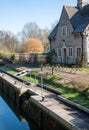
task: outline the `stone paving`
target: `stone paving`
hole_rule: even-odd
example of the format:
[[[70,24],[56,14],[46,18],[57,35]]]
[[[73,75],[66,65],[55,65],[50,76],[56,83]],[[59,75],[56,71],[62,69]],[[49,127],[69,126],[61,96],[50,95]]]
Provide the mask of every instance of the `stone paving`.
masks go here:
[[[29,90],[31,89],[35,92],[39,93],[39,95],[41,94],[45,96],[45,97],[44,101],[41,102],[42,97],[40,96],[32,96],[33,100],[37,101],[39,103],[43,106],[48,110],[54,113],[55,116],[59,119],[62,124],[63,122],[65,126],[66,126],[71,130],[89,130],[89,115],[83,112],[68,105],[58,99],[57,100],[58,95],[55,95],[55,94],[43,89],[39,87],[36,87],[35,84],[28,85],[30,86],[24,84],[24,82],[22,83],[19,81],[5,74],[4,73],[3,78],[4,78],[13,84],[15,84],[15,86],[21,90],[24,90],[25,91],[29,89]],[[1,77],[3,75],[1,74],[0,74]]]
[[[40,97],[38,96],[33,96],[32,98],[39,102],[40,103],[49,110],[56,114],[58,119],[59,117],[60,122],[64,124],[65,124],[65,126],[69,128],[71,130],[89,130],[89,115],[87,115],[87,114],[80,111],[72,107],[65,104],[59,100],[58,101],[56,97],[56,99],[54,98],[47,98],[49,97],[45,98],[46,99],[42,102],[40,102]]]

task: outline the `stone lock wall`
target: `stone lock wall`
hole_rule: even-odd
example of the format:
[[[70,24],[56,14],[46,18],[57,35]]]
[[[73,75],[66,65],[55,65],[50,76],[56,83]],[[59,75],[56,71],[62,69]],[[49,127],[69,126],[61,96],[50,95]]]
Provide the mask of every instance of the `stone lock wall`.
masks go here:
[[[22,89],[22,90],[16,87],[15,84],[12,84],[3,77],[0,77],[0,90],[1,88],[3,92],[4,91],[13,101],[14,102],[21,107],[21,108],[28,116],[29,117],[33,119],[36,123],[39,126],[40,130],[60,130],[58,129],[63,130],[67,130],[66,126],[64,126],[66,125],[62,126],[63,122],[62,124],[60,123],[62,119],[59,119],[57,115],[56,115],[51,111],[49,110],[39,102],[33,99],[33,98],[36,94],[31,91],[26,89]]]
[[[19,98],[18,98],[20,94],[19,88],[18,90],[13,84],[12,86],[12,84],[1,77],[0,78],[0,89],[1,87],[2,91],[5,91],[3,92],[7,94],[5,95],[8,95],[15,103],[19,105]]]
[[[67,128],[63,126],[60,122],[60,120],[58,120],[58,118],[49,110],[45,107],[44,107],[40,104],[33,100],[32,96],[30,99],[29,97],[29,100],[22,105],[22,108],[26,113],[28,115],[35,121],[41,130],[60,130],[58,129],[63,130],[69,130]]]

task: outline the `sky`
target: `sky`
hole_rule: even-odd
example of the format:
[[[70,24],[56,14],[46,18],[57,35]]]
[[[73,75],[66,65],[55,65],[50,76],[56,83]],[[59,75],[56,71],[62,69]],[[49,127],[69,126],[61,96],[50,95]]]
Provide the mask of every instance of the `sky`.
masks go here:
[[[25,24],[31,22],[36,22],[36,23],[39,27],[43,29],[46,28],[50,29],[52,25],[53,24],[57,21],[59,20],[63,5],[67,5],[74,6],[77,4],[77,0],[0,0],[0,30],[2,30],[11,31],[12,33],[17,34],[19,31],[20,33],[22,29]]]

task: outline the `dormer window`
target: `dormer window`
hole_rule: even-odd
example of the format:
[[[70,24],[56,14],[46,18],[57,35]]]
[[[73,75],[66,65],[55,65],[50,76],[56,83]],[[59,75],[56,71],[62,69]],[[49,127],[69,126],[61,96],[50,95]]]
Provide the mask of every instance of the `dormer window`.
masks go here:
[[[63,26],[62,31],[63,29],[63,36],[67,36],[67,26]]]

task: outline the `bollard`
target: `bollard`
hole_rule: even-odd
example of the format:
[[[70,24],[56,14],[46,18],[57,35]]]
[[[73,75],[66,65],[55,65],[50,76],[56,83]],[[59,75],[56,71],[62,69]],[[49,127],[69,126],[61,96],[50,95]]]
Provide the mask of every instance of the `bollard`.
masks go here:
[[[42,101],[44,101],[43,90],[43,77],[41,77],[41,91]]]
[[[21,90],[24,86],[24,79],[22,83]]]
[[[45,97],[43,96],[42,96],[42,100],[43,102]]]
[[[35,87],[36,83],[35,82],[34,86],[34,91],[36,91],[36,85]],[[36,74],[35,76],[35,80],[36,82]]]
[[[4,73],[2,73],[2,76],[4,76]]]
[[[52,64],[52,76],[54,73],[54,66]]]
[[[36,80],[35,84],[37,85],[36,74],[35,76],[35,82]]]
[[[43,71],[43,65],[41,63],[41,71]]]
[[[16,81],[14,81],[14,84],[16,84]]]
[[[31,72],[30,74],[30,81],[31,79]]]
[[[36,80],[36,74],[35,76],[35,82]]]

